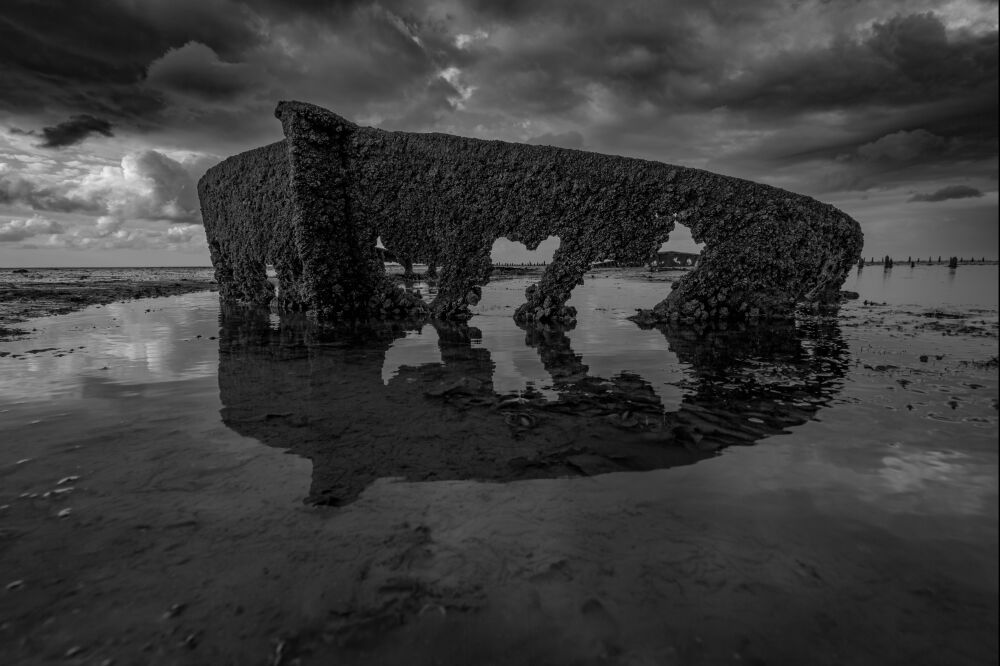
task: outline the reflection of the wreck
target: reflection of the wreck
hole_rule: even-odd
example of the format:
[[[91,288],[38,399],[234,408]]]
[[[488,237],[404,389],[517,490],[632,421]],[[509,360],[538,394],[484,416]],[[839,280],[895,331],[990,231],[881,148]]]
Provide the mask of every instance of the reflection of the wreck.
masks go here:
[[[311,459],[314,465],[310,501],[327,504],[348,504],[376,477],[403,477],[409,480],[477,479],[499,481],[663,468],[697,462],[730,445],[747,445],[808,421],[838,390],[847,365],[847,351],[835,323],[736,331],[661,329],[680,361],[689,367],[680,409],[668,412],[646,379],[626,372],[610,379],[591,376],[562,328],[525,328],[526,343],[537,350],[558,398],[549,401],[539,394],[499,395],[492,389],[493,363],[488,349],[473,343],[480,337],[478,329],[461,324],[434,322],[442,362],[404,367],[385,385],[381,373],[386,350],[409,329],[404,323],[350,330],[322,327],[294,314],[275,319],[269,312],[233,309],[222,313],[219,378],[223,420],[234,431]]]

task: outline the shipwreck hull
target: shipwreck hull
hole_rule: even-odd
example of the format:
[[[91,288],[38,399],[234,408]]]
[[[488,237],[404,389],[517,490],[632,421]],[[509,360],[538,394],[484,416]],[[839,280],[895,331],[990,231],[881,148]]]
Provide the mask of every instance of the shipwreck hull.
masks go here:
[[[840,210],[810,198],[749,181],[662,163],[560,148],[464,138],[450,135],[392,132],[358,126],[318,106],[282,101],[275,110],[286,139],[230,158],[208,171],[199,183],[203,219],[223,300],[258,305],[270,302],[275,294],[265,275],[265,264],[273,264],[278,274],[278,309],[307,311],[330,321],[431,315],[445,319],[466,319],[490,277],[490,249],[498,237],[523,242],[530,250],[551,235],[562,241],[539,283],[532,286],[514,317],[523,322],[573,322],[576,312],[565,303],[593,262],[605,259],[633,263],[648,260],[668,238],[677,220],[690,228],[695,240],[707,244],[697,265],[658,305],[637,315],[641,322],[778,319],[791,317],[797,307],[836,307],[840,285],[860,256],[863,242],[859,224]],[[374,245],[378,237],[395,256],[441,266],[438,297],[429,305],[391,285]]]

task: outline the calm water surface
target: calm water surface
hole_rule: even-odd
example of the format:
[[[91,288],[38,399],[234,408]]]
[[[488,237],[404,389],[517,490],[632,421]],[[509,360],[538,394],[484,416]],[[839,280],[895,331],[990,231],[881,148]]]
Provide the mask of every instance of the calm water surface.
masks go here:
[[[998,299],[997,265],[973,265],[950,269],[945,266],[918,266],[911,268],[907,265],[885,270],[880,266],[869,266],[861,270],[853,271],[842,288],[859,292],[863,298],[892,305],[911,305],[919,307],[962,307],[995,309]]]
[[[600,636],[559,650],[599,663],[724,663],[750,657],[773,663],[987,663],[996,656],[998,422],[997,267],[993,266],[868,268],[851,274],[843,288],[861,293],[838,317],[757,331],[640,329],[625,317],[660,300],[670,290],[666,275],[604,271],[576,289],[571,303],[581,312],[575,329],[522,329],[511,318],[529,279],[492,282],[468,325],[391,326],[347,333],[268,312],[220,311],[217,295],[207,293],[115,304],[37,321],[27,339],[0,343],[0,466],[11,489],[0,501],[16,508],[19,494],[32,491],[29,466],[63,476],[59,456],[83,443],[97,444],[91,456],[134,455],[132,474],[167,478],[184,487],[196,467],[229,456],[270,455],[267,474],[278,495],[260,515],[303,502],[362,534],[394,525],[425,524],[439,546],[420,569],[427,590],[476,587],[481,615],[503,625],[508,639],[536,644],[552,622],[551,636]],[[249,467],[225,477],[245,490],[227,495],[196,485],[187,501],[242,502],[252,475]],[[417,623],[413,609],[373,655],[389,660]],[[189,464],[168,455],[195,437],[203,461]],[[420,600],[452,612],[439,590]],[[278,463],[287,450],[309,464]]]

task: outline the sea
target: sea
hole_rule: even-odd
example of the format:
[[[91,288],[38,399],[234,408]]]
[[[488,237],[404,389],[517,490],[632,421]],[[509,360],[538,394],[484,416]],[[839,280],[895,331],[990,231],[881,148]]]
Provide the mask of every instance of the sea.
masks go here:
[[[332,654],[346,663],[659,663],[978,664],[997,662],[998,528],[998,266],[867,266],[851,272],[842,288],[857,294],[836,317],[799,319],[794,325],[757,328],[638,327],[627,317],[660,301],[683,272],[595,269],[573,293],[576,327],[521,328],[511,318],[535,275],[493,280],[469,321],[341,329],[274,312],[223,307],[212,291],[116,303],[22,323],[30,335],[0,343],[0,586],[19,582],[0,601],[0,657],[77,654],[151,663],[266,663],[321,663]],[[143,269],[103,269],[107,279],[145,279]],[[167,616],[178,603],[183,631],[169,633]],[[433,285],[415,281],[404,286],[433,296]],[[201,631],[195,645],[179,646],[188,632]]]

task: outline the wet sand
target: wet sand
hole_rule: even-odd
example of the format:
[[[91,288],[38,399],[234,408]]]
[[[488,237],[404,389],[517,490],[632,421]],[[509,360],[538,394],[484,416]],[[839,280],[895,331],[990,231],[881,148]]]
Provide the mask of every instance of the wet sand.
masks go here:
[[[52,270],[7,269],[0,272],[0,341],[6,336],[18,335],[23,328],[9,325],[36,318],[73,312],[89,306],[143,298],[152,298],[217,289],[215,280],[201,277],[175,276],[158,280],[154,274],[141,280],[122,278],[108,279],[93,275],[92,269],[65,269],[53,277]]]
[[[216,320],[212,294],[194,294],[113,306],[43,320],[34,339],[4,343],[22,397],[0,404],[7,437],[0,454],[0,659],[3,663],[116,664],[982,664],[997,659],[997,428],[996,311],[951,311],[955,317],[929,317],[926,309],[849,303],[834,330],[817,329],[741,347],[718,335],[629,330],[636,345],[668,345],[684,372],[676,399],[660,384],[602,372],[596,330],[513,332],[549,377],[543,398],[500,390],[500,347],[490,354],[467,328],[425,331],[439,351],[440,363],[406,365],[383,379],[388,342],[358,344],[265,317]],[[689,456],[621,472],[604,466],[648,460],[634,451],[654,440],[660,455]],[[153,332],[169,347],[139,358],[130,347]],[[616,409],[587,413],[597,386]],[[37,384],[60,367],[75,379],[64,386]],[[653,403],[666,415],[655,425],[641,418]],[[495,340],[499,331],[484,314],[482,340]],[[565,447],[596,432],[591,447]]]

